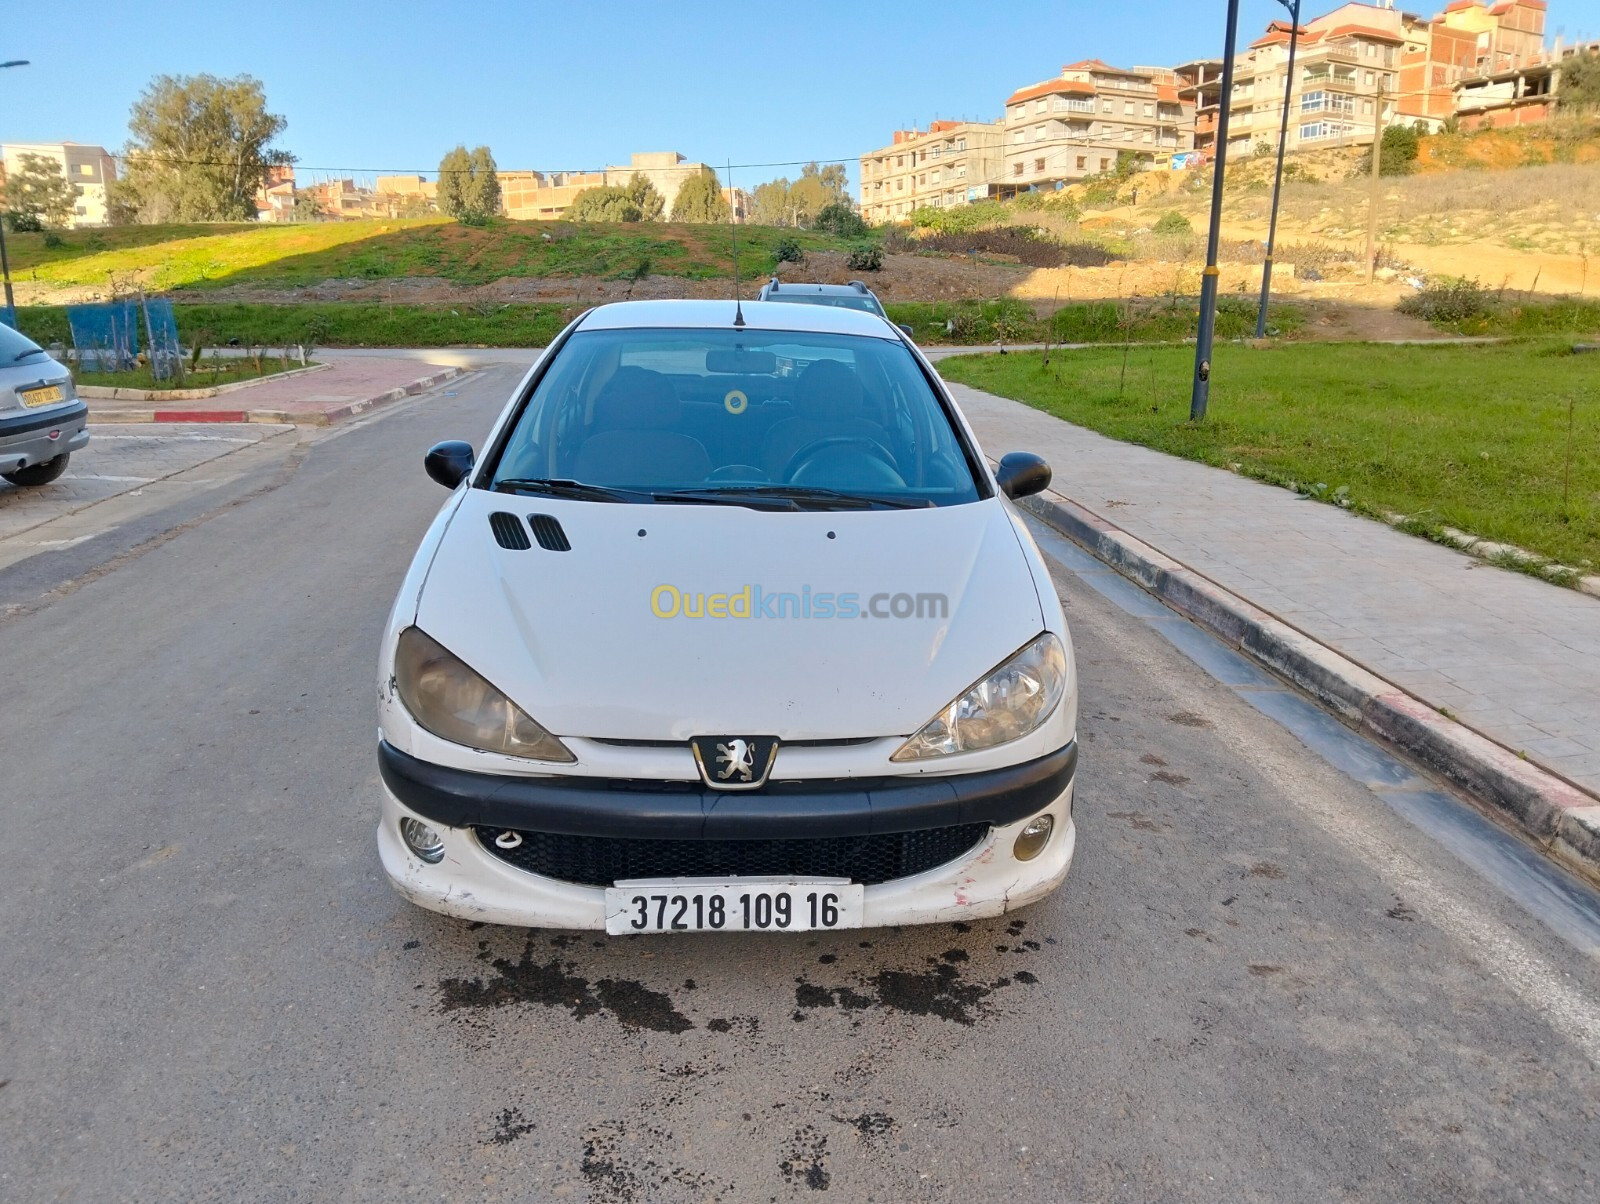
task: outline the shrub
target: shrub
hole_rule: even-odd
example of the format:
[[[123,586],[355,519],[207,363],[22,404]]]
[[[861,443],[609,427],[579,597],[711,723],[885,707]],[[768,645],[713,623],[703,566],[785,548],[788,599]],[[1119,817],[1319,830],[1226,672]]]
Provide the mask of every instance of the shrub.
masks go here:
[[[874,243],[861,243],[852,247],[846,255],[845,265],[849,270],[864,271],[876,271],[882,268],[883,254],[882,247]]]
[[[43,223],[40,217],[36,214],[25,212],[6,212],[4,218],[7,228],[14,233],[29,232],[37,232],[43,229]]]
[[[56,231],[46,231],[43,235],[42,244],[45,249],[60,249],[66,246],[65,240]]]
[[[1424,319],[1435,325],[1452,325],[1488,315],[1493,307],[1489,294],[1478,281],[1461,278],[1443,278],[1432,282],[1415,294],[1402,299],[1396,308],[1399,312]]]
[[[1161,216],[1153,226],[1153,230],[1156,234],[1167,235],[1185,235],[1193,233],[1193,227],[1191,221],[1184,215],[1176,211],[1168,211]]]
[[[1385,176],[1410,174],[1418,157],[1420,143],[1418,133],[1414,128],[1405,126],[1390,126],[1384,130],[1380,147],[1380,174]]]
[[[867,234],[868,228],[864,221],[847,202],[837,201],[823,207],[816,215],[812,223],[814,229],[843,238],[859,238]]]
[[[778,240],[774,247],[773,251],[775,262],[780,263],[788,262],[799,263],[803,262],[805,257],[803,249],[798,241],[791,237],[785,237]]]

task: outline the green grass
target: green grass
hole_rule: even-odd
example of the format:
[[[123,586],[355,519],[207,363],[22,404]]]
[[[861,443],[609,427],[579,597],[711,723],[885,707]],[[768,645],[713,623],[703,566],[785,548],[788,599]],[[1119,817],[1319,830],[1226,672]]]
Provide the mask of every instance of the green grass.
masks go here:
[[[1591,572],[1600,564],[1600,395],[1594,387],[1600,360],[1571,352],[1571,344],[1545,340],[1474,346],[1288,345],[1260,349],[1221,345],[1216,352],[1208,419],[1198,426],[1187,421],[1194,351],[1179,347],[1139,347],[1127,359],[1126,386],[1118,391],[1124,356],[1117,348],[1055,353],[1045,368],[1041,353],[960,357],[940,362],[946,377],[1020,401],[1108,436],[1216,466],[1235,466],[1244,474],[1380,516],[1396,512],[1410,517],[1408,528],[1426,536],[1448,525]],[[1062,480],[1071,482],[1070,466],[1057,465]],[[1568,402],[1574,406],[1568,441]]]
[[[1493,305],[1487,314],[1454,322],[1434,322],[1437,328],[1464,335],[1514,337],[1553,336],[1579,336],[1600,334],[1600,300],[1581,300],[1574,297],[1545,302],[1501,302]]]
[[[253,358],[205,359],[192,371],[186,359],[181,377],[157,380],[147,365],[121,372],[74,372],[74,379],[78,385],[117,387],[152,390],[200,389],[276,375],[303,367],[296,359],[286,363],[276,358],[263,358],[258,368]]]
[[[567,306],[511,304],[500,308],[441,305],[387,305],[372,303],[334,302],[277,305],[255,304],[179,304],[174,307],[181,341],[187,346],[198,340],[204,346],[223,346],[236,339],[241,346],[278,346],[302,344],[330,347],[430,347],[461,346],[544,347],[578,311]],[[42,344],[58,341],[70,347],[71,339],[64,306],[18,307],[19,329]]]
[[[480,228],[437,219],[398,219],[275,225],[237,224],[126,227],[61,233],[62,247],[45,248],[43,234],[17,234],[9,242],[14,279],[55,286],[105,288],[114,281],[155,291],[198,290],[234,285],[286,288],[315,284],[331,278],[380,280],[407,277],[434,277],[465,285],[481,285],[506,277],[591,276],[614,279],[650,273],[708,279],[732,274],[731,233],[728,227],[659,223],[577,225],[496,220]],[[770,273],[775,267],[774,245],[783,238],[796,239],[806,251],[846,249],[848,241],[813,232],[751,226],[738,229],[740,272],[750,281]]]
[[[1123,343],[1180,342],[1194,337],[1198,321],[1198,300],[1187,296],[1126,303],[1109,300],[1062,305],[1046,320],[1037,316],[1029,305],[1017,300],[888,303],[885,307],[892,321],[911,325],[919,342],[927,344],[975,345],[995,342],[1003,333],[1008,343]],[[1256,301],[1252,298],[1225,297],[1218,299],[1217,338],[1227,340],[1253,338],[1256,318]],[[1293,335],[1305,327],[1305,314],[1299,307],[1278,301],[1271,309],[1268,330],[1272,336]]]

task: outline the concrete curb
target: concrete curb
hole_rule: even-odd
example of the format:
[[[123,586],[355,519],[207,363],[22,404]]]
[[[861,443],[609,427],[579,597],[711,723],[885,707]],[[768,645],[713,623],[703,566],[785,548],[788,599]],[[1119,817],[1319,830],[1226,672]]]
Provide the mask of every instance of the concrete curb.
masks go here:
[[[1060,494],[1046,492],[1018,503],[1187,618],[1315,698],[1346,721],[1406,753],[1487,806],[1509,818],[1545,850],[1592,881],[1600,882],[1600,800],[1563,778],[1528,761],[1315,640]]]
[[[390,390],[328,409],[311,411],[258,409],[217,410],[208,409],[90,410],[90,424],[155,423],[256,423],[288,425],[326,426],[419,393],[462,375],[466,370],[459,367],[449,367]]]
[[[247,389],[269,381],[273,382],[310,373],[328,370],[334,366],[330,363],[319,363],[251,380],[233,382],[208,388],[164,390],[148,390],[90,385],[77,387],[78,396],[88,399],[113,400],[180,401],[205,399]]]

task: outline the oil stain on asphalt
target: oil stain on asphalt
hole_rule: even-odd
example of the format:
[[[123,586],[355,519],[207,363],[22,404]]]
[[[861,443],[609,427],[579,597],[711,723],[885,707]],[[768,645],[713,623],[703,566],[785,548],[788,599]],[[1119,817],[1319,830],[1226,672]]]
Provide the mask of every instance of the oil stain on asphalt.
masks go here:
[[[444,979],[440,984],[440,1010],[447,1013],[461,1009],[499,1008],[516,1004],[535,1004],[550,1008],[565,1007],[578,1021],[603,1012],[611,1015],[625,1030],[682,1033],[696,1026],[673,1005],[670,997],[635,980],[604,978],[592,981],[576,973],[575,965],[557,958],[542,962],[536,959],[534,938],[529,936],[520,959],[492,958],[481,948],[480,959],[489,961],[495,973],[485,977]]]

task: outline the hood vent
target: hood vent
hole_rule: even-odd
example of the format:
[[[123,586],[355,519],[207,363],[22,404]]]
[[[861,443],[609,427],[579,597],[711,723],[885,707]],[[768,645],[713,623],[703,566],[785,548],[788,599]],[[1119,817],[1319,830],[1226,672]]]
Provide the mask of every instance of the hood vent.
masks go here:
[[[492,512],[489,517],[490,526],[497,542],[501,547],[510,550],[528,550],[531,546],[527,533],[518,517],[508,512]]]
[[[559,521],[553,516],[542,514],[529,514],[528,521],[538,545],[547,551],[564,552],[571,550],[571,545]]]

